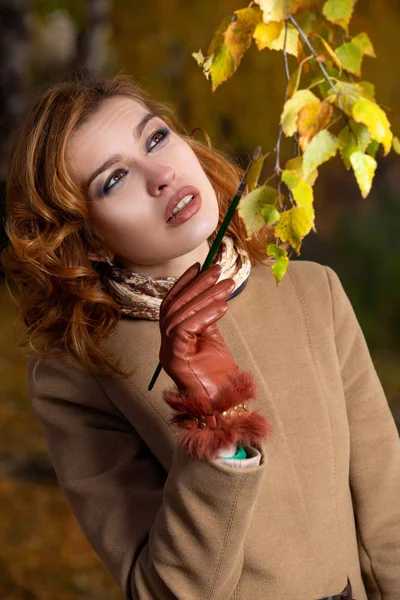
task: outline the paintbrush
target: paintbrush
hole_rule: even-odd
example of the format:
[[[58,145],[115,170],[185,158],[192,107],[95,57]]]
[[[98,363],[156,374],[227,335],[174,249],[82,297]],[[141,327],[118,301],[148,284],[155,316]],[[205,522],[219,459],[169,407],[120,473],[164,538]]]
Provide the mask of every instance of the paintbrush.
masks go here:
[[[245,190],[246,184],[246,179],[249,169],[254,161],[255,161],[259,158],[261,151],[261,146],[258,146],[253,152],[249,163],[243,175],[235,195],[230,205],[216,237],[212,245],[204,263],[199,273],[204,271],[209,268],[220,246],[227,229],[234,214],[238,204]],[[155,371],[148,387],[148,391],[152,390],[155,383],[162,368],[161,362],[159,363]]]

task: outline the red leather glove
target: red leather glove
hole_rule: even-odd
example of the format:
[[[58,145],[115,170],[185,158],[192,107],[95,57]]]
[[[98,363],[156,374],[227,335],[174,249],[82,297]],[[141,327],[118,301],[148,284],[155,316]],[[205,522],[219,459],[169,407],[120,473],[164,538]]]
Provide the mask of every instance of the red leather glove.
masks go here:
[[[210,400],[215,397],[222,385],[226,382],[228,374],[236,371],[238,367],[217,326],[217,321],[226,313],[228,306],[224,300],[231,294],[235,286],[233,279],[226,279],[216,284],[221,272],[220,265],[215,265],[198,275],[201,263],[196,263],[189,268],[174,285],[162,302],[160,310],[160,322],[161,338],[160,363],[182,392],[208,396]]]
[[[192,454],[198,458],[214,458],[219,450],[233,444],[259,444],[270,431],[269,424],[261,413],[249,412],[245,402],[256,395],[257,390],[251,374],[240,370],[217,327],[217,322],[226,312],[229,306],[224,300],[234,291],[233,279],[226,279],[216,284],[221,272],[220,265],[214,265],[200,274],[200,263],[195,263],[181,276],[163,300],[160,309],[161,348],[159,358],[164,369],[176,384],[177,389],[163,391],[165,401],[177,412],[171,421],[177,424],[180,443]]]

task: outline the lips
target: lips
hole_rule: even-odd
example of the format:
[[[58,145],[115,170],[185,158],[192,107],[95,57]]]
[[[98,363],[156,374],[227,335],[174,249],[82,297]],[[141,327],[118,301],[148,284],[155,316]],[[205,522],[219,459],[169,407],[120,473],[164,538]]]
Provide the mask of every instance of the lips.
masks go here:
[[[170,217],[172,212],[175,207],[184,197],[188,195],[192,195],[196,196],[200,192],[197,188],[193,186],[185,186],[179,190],[175,196],[169,201],[166,209],[164,218],[166,223]]]

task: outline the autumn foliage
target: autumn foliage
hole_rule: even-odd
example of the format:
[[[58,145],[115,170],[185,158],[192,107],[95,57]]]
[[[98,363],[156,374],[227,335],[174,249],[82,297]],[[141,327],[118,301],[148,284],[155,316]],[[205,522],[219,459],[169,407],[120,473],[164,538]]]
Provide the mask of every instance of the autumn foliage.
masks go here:
[[[350,23],[357,0],[255,0],[246,8],[237,10],[223,19],[216,31],[205,55],[200,51],[193,55],[212,87],[213,92],[235,73],[245,53],[254,42],[259,51],[272,50],[282,52],[286,79],[286,87],[275,149],[260,156],[252,166],[248,179],[249,192],[239,203],[239,213],[245,223],[249,238],[266,225],[274,229],[275,243],[268,245],[267,254],[276,260],[272,269],[278,285],[286,271],[291,253],[300,254],[303,239],[311,230],[315,231],[315,219],[313,186],[318,176],[318,168],[339,153],[347,170],[352,169],[363,198],[369,195],[377,166],[377,154],[380,150],[384,157],[392,150],[400,154],[400,142],[393,134],[386,114],[376,100],[374,84],[362,79],[362,64],[365,57],[377,58],[369,36],[366,32],[350,33]],[[276,154],[275,169],[263,183],[259,182],[265,158],[273,152]],[[284,157],[283,138],[292,138],[291,152]]]

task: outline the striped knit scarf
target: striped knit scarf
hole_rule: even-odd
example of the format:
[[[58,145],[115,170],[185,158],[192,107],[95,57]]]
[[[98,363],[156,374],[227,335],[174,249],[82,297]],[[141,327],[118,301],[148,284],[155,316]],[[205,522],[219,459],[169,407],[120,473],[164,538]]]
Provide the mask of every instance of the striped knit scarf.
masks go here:
[[[162,300],[174,284],[180,278],[176,277],[151,277],[132,272],[117,266],[113,266],[107,281],[108,292],[119,305],[123,316],[134,318],[153,320],[159,320],[159,311]],[[235,283],[235,288],[228,300],[232,298],[244,289],[251,270],[251,262],[246,251],[236,246],[231,236],[225,235],[219,250],[212,264],[220,264],[222,269],[219,281],[231,277]]]

